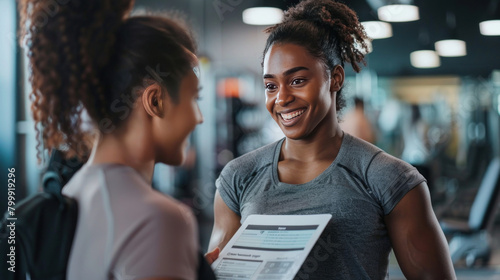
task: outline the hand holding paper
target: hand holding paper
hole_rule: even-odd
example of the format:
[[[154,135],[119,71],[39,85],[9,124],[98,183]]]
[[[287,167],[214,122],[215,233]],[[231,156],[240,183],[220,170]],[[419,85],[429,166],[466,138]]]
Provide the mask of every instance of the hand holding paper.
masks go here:
[[[221,252],[219,257],[212,265],[218,279],[280,279],[285,280],[292,279],[298,271],[332,216],[328,214],[321,214],[317,215],[250,215]]]

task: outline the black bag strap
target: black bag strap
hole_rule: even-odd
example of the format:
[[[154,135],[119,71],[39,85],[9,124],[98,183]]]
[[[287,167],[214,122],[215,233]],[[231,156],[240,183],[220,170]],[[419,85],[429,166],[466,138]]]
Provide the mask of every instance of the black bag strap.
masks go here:
[[[82,167],[83,164],[84,163],[75,158],[65,159],[61,151],[53,149],[51,155],[47,169],[43,177],[42,182],[43,188],[45,192],[55,194],[63,203],[63,197],[61,193],[63,187],[78,170]]]

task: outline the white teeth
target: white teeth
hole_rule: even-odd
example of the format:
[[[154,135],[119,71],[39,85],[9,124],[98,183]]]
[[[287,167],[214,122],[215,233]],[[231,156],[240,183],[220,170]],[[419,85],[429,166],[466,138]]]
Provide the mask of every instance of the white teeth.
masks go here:
[[[295,111],[291,113],[285,114],[281,114],[282,118],[285,120],[289,120],[294,118],[302,114],[305,110],[304,108],[303,110]]]

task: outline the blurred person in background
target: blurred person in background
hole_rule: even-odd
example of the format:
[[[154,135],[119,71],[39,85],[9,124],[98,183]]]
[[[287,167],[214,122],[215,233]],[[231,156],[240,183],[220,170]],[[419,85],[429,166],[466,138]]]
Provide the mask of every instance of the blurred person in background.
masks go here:
[[[61,4],[51,1],[22,0],[20,4],[21,21],[30,61],[32,93],[32,111],[42,147],[50,150],[64,148],[69,156],[82,156],[92,149],[90,158],[63,189],[64,194],[77,200],[79,207],[78,222],[67,271],[67,279],[195,279],[205,275],[209,280],[213,274],[200,253],[196,221],[190,209],[175,200],[152,189],[151,182],[155,163],[178,165],[184,162],[188,136],[203,119],[197,103],[198,95],[198,61],[195,55],[195,43],[189,32],[177,19],[155,16],[128,16],[133,4],[132,0],[102,0],[66,1]],[[90,117],[96,137],[91,148],[82,140],[89,135],[82,128],[83,113]],[[47,6],[58,4],[56,12],[44,18]]]
[[[359,97],[354,97],[354,108],[342,117],[342,122],[340,122],[340,127],[344,132],[373,144],[375,144],[376,138],[376,134],[374,129],[371,123],[365,114],[364,105],[364,101]]]
[[[411,164],[428,180],[429,180],[430,171],[429,164],[431,156],[431,146],[427,135],[428,135],[429,126],[423,119],[421,115],[420,109],[418,104],[411,104],[411,109],[406,119],[406,121],[402,126],[404,147],[402,153],[401,158],[405,161]]]
[[[266,96],[266,107],[285,135],[283,139],[242,156],[228,163],[217,180],[214,206],[215,223],[209,248],[223,248],[248,216],[254,214],[292,215],[330,213],[333,217],[298,273],[295,279],[388,279],[389,252],[393,249],[404,275],[409,279],[454,279],[455,275],[449,254],[447,243],[433,211],[425,179],[415,168],[368,143],[343,132],[338,123],[337,114],[345,105],[342,92],[344,80],[344,64],[349,63],[358,73],[366,51],[366,35],[354,12],[342,3],[326,0],[306,0],[287,10],[282,22],[267,29],[270,34],[264,51],[263,74]]]

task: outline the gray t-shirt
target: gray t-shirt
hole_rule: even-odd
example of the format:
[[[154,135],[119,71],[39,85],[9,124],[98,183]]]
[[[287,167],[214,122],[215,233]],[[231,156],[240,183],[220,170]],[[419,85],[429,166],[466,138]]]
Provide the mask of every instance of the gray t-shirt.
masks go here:
[[[64,194],[77,200],[79,208],[77,227],[68,265],[67,278],[73,280],[139,279],[149,277],[169,277],[183,279],[195,279],[198,263],[198,242],[196,221],[190,209],[179,202],[154,190],[137,171],[127,166],[111,164],[99,164],[97,165],[86,165],[80,169],[63,189]]]
[[[277,170],[283,139],[237,158],[226,165],[216,183],[221,196],[228,207],[241,217],[241,223],[251,214],[296,214],[308,214],[331,213],[333,217],[297,275],[295,279],[381,279],[388,278],[387,266],[391,245],[384,219],[408,191],[426,180],[414,167],[396,158],[389,155],[373,145],[344,133],[342,144],[337,157],[325,171],[308,183],[297,185],[283,183],[279,181]]]

